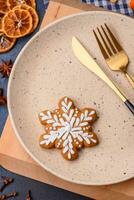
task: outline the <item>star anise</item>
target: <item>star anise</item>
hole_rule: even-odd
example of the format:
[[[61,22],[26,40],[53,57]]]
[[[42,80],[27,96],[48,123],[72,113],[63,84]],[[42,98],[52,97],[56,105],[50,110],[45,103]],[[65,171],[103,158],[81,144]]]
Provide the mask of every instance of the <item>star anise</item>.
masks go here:
[[[0,195],[0,200],[4,200],[14,197],[15,197],[19,194],[17,192],[13,192],[7,195],[2,194],[4,195]]]
[[[32,200],[31,193],[31,191],[29,190],[26,197],[26,200]]]
[[[13,66],[12,60],[6,61],[3,60],[1,64],[0,65],[0,72],[2,75],[2,77],[9,77]]]
[[[3,90],[4,89],[0,88],[0,105],[6,105],[7,101],[6,97],[4,96],[3,95]]]
[[[0,187],[0,192],[4,192],[2,191],[10,184],[14,181],[14,179],[9,177],[1,176],[0,179],[1,184]]]

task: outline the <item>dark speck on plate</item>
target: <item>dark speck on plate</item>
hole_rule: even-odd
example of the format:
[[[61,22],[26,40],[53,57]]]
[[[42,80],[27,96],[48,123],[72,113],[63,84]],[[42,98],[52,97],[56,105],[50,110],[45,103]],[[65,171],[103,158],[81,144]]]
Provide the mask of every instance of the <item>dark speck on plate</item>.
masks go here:
[[[98,104],[98,108],[100,108],[100,104]]]
[[[30,73],[27,71],[24,72],[28,75]]]
[[[29,92],[25,91],[23,93],[24,95],[28,93]]]

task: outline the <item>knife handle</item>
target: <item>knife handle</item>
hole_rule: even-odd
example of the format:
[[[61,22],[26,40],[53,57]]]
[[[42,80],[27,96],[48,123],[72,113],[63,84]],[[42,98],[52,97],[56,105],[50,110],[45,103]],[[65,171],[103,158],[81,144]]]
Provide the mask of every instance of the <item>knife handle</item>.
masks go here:
[[[124,102],[125,104],[133,114],[134,116],[134,105],[128,100],[127,100]]]

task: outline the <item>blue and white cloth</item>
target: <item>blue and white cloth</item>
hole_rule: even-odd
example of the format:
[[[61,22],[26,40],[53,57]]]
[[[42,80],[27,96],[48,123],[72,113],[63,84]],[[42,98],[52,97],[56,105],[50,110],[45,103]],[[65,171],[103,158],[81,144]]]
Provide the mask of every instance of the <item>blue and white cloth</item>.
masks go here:
[[[43,0],[43,1],[45,8],[46,9],[47,9],[49,2],[49,0]]]
[[[117,0],[117,2],[115,3],[111,3],[110,0],[82,0],[82,2],[84,2],[88,4],[94,4],[96,6],[100,7],[113,11],[121,13],[129,16],[134,17],[134,10],[132,10],[129,6],[129,1],[131,0]]]
[[[94,4],[96,6],[104,8],[108,10],[114,11],[120,13],[133,17],[134,17],[134,10],[132,10],[129,6],[130,0],[117,0],[117,2],[115,3],[111,3],[110,0],[82,0],[80,1],[88,4]],[[43,0],[44,2],[44,4],[46,7],[47,8],[49,0]]]

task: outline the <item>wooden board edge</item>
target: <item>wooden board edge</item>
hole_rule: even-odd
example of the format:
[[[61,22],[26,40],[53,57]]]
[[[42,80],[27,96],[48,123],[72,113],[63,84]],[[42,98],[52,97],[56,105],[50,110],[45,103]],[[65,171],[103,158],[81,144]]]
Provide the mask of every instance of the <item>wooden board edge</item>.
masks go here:
[[[4,166],[4,168],[10,171],[18,174],[22,176],[22,173],[20,173],[20,168],[22,172],[22,167],[23,169],[23,176],[27,177],[27,173],[30,178],[59,188],[67,190],[71,192],[76,193],[78,194],[78,190],[80,195],[85,195],[83,196],[94,198],[98,200],[109,200],[107,199],[113,200],[117,199],[124,200],[133,200],[134,198],[129,196],[130,195],[123,194],[118,191],[112,191],[106,186],[98,186],[100,187],[92,186],[83,186],[75,184],[70,183],[62,180],[54,176],[47,172],[42,168],[42,170],[39,165],[33,164],[27,166],[27,163],[23,161],[20,162],[17,158],[16,161],[10,157],[7,157],[7,155],[5,160],[5,156],[1,154],[0,157],[1,162],[1,166]],[[12,166],[8,164],[12,162]],[[16,170],[16,166],[17,164],[17,168]],[[38,175],[38,176],[36,175],[37,173]],[[32,171],[31,169],[32,167]],[[34,174],[33,172],[34,170]]]

